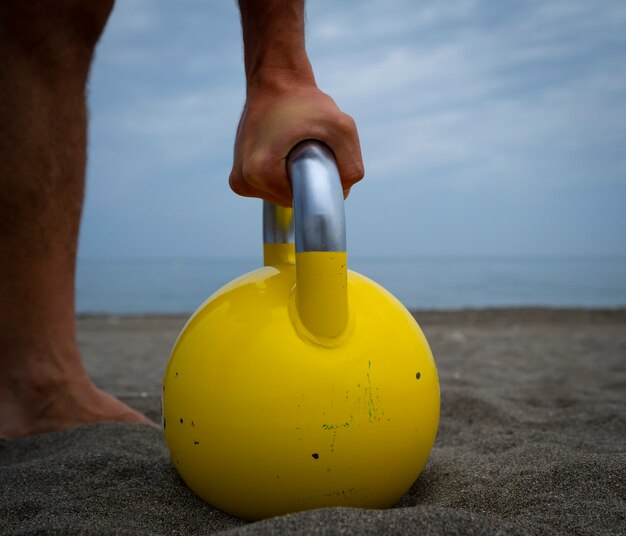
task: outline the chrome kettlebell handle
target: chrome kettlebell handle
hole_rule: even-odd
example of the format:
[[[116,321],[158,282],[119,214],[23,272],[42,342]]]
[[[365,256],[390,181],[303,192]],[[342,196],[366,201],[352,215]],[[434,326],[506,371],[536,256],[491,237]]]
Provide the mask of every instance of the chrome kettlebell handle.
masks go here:
[[[337,165],[332,151],[322,141],[306,140],[295,146],[287,156],[287,171],[293,194],[293,211],[265,202],[263,213],[264,247],[264,265],[296,264],[296,307],[300,321],[317,342],[336,340],[346,329],[348,318],[346,232],[343,191]],[[295,234],[295,253],[291,237]]]
[[[323,251],[346,251],[346,230],[343,191],[335,159],[331,150],[322,142],[311,140],[302,141],[292,149],[287,158],[287,170],[293,193],[293,217],[295,223],[285,216],[284,209],[264,200],[263,207],[263,240],[265,244],[285,244],[294,242],[294,234],[296,252]]]
[[[300,143],[293,148],[287,159],[287,170],[292,185],[296,252],[323,251],[346,252],[346,234],[343,189],[333,152],[324,144],[317,141],[308,140]]]
[[[263,201],[263,240],[264,244],[294,244],[294,230],[292,209],[279,206],[271,202]]]

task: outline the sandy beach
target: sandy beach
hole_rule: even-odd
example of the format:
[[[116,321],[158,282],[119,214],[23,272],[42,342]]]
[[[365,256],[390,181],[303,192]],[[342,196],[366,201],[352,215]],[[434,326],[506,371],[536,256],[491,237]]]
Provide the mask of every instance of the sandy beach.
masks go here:
[[[209,534],[400,534],[626,534],[626,310],[495,309],[475,311],[414,313],[431,345],[437,363],[442,393],[442,411],[438,436],[426,469],[397,507],[387,510],[334,508],[298,513],[249,524],[223,513],[202,502],[181,482],[170,462],[160,431],[143,425],[102,424],[15,440],[0,440],[0,534]],[[186,318],[177,316],[134,317],[94,316],[78,318],[79,340],[86,367],[97,384],[158,421],[160,417],[161,378],[173,343]]]

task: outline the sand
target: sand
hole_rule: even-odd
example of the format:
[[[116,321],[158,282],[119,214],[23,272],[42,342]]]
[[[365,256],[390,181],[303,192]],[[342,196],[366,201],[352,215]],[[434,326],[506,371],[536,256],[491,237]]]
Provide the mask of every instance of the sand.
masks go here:
[[[362,534],[626,534],[626,453],[626,310],[608,311],[522,309],[450,312],[415,313],[430,342],[438,365],[442,392],[442,412],[438,438],[425,471],[395,509],[383,510],[332,508],[287,515],[250,524],[231,517],[207,505],[186,488],[171,466],[160,431],[140,425],[101,424],[21,439],[0,441],[0,534],[56,533],[61,534],[298,534],[343,535]],[[161,376],[173,342],[185,319],[181,317],[84,317],[79,319],[79,340],[87,368],[97,384],[158,420]]]

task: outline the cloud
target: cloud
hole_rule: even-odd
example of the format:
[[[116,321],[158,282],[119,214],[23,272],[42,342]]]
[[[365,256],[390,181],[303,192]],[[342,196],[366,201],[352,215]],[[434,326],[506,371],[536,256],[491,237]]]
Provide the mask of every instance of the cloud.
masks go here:
[[[625,137],[623,118],[626,114],[625,82],[624,37],[619,29],[626,16],[626,6],[616,2],[599,5],[571,1],[525,3],[508,13],[509,5],[467,1],[442,5],[404,3],[396,9],[383,9],[381,2],[366,2],[340,10],[336,4],[322,3],[319,27],[311,29],[310,42],[322,84],[356,117],[369,156],[368,173],[374,180],[392,181],[414,173],[427,176],[436,170],[446,169],[446,185],[493,186],[509,182],[543,188],[548,183],[571,181],[577,170],[569,170],[562,151],[594,151],[594,147]],[[613,172],[598,180],[614,180],[621,163],[617,161]],[[542,170],[559,171],[545,176]],[[574,179],[585,182],[584,175]]]
[[[394,236],[385,245],[387,252],[405,251],[409,243],[421,251],[466,251],[465,233],[488,236],[484,250],[515,251],[506,234],[525,229],[525,217],[546,199],[544,210],[556,214],[550,243],[565,243],[595,252],[593,240],[579,244],[573,234],[579,213],[594,215],[586,225],[607,237],[603,247],[624,250],[623,239],[611,225],[626,218],[615,212],[614,200],[625,197],[626,95],[626,4],[618,0],[598,3],[568,0],[495,3],[479,0],[420,3],[409,0],[372,0],[341,2],[318,0],[308,3],[308,47],[319,85],[356,119],[362,141],[368,180],[356,188],[350,202],[357,233],[354,242],[368,250],[367,235]],[[202,229],[220,228],[219,248],[244,255],[254,240],[247,237],[258,221],[242,221],[253,202],[233,197],[226,184],[235,129],[245,92],[238,16],[234,2],[124,0],[118,3],[97,55],[91,83],[92,130],[87,225],[83,233],[90,251],[138,251],[138,245],[122,229],[136,226],[138,238],[150,228],[165,240],[144,240],[142,254],[193,253],[211,237]],[[428,239],[413,230],[434,215],[427,211],[428,199],[451,203],[445,226]],[[394,215],[394,222],[372,221],[371,206],[390,206],[408,204]],[[113,208],[121,214],[118,232],[100,232]],[[501,236],[486,231],[494,218],[508,212],[509,222],[501,222]],[[172,230],[178,221],[194,227],[183,240]],[[222,226],[229,214],[239,214],[237,225]],[[416,198],[423,203],[421,212],[407,207]],[[520,236],[519,241],[530,244],[543,233],[535,229],[532,240]],[[479,202],[483,212],[471,208]],[[539,240],[536,248],[549,248]]]

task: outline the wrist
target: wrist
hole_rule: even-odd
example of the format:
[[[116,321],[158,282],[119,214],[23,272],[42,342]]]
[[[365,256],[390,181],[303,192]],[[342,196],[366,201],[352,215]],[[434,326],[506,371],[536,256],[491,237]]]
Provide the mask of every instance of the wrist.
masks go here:
[[[306,64],[309,68],[304,70],[302,62],[297,68],[285,66],[266,65],[258,70],[251,73],[247,78],[246,90],[247,96],[266,93],[282,93],[305,88],[317,88],[316,81],[307,59]]]
[[[304,0],[239,0],[244,46],[244,60],[248,94],[258,88],[271,89],[289,88],[295,86],[308,86],[315,85],[313,71],[306,53],[304,34]]]

